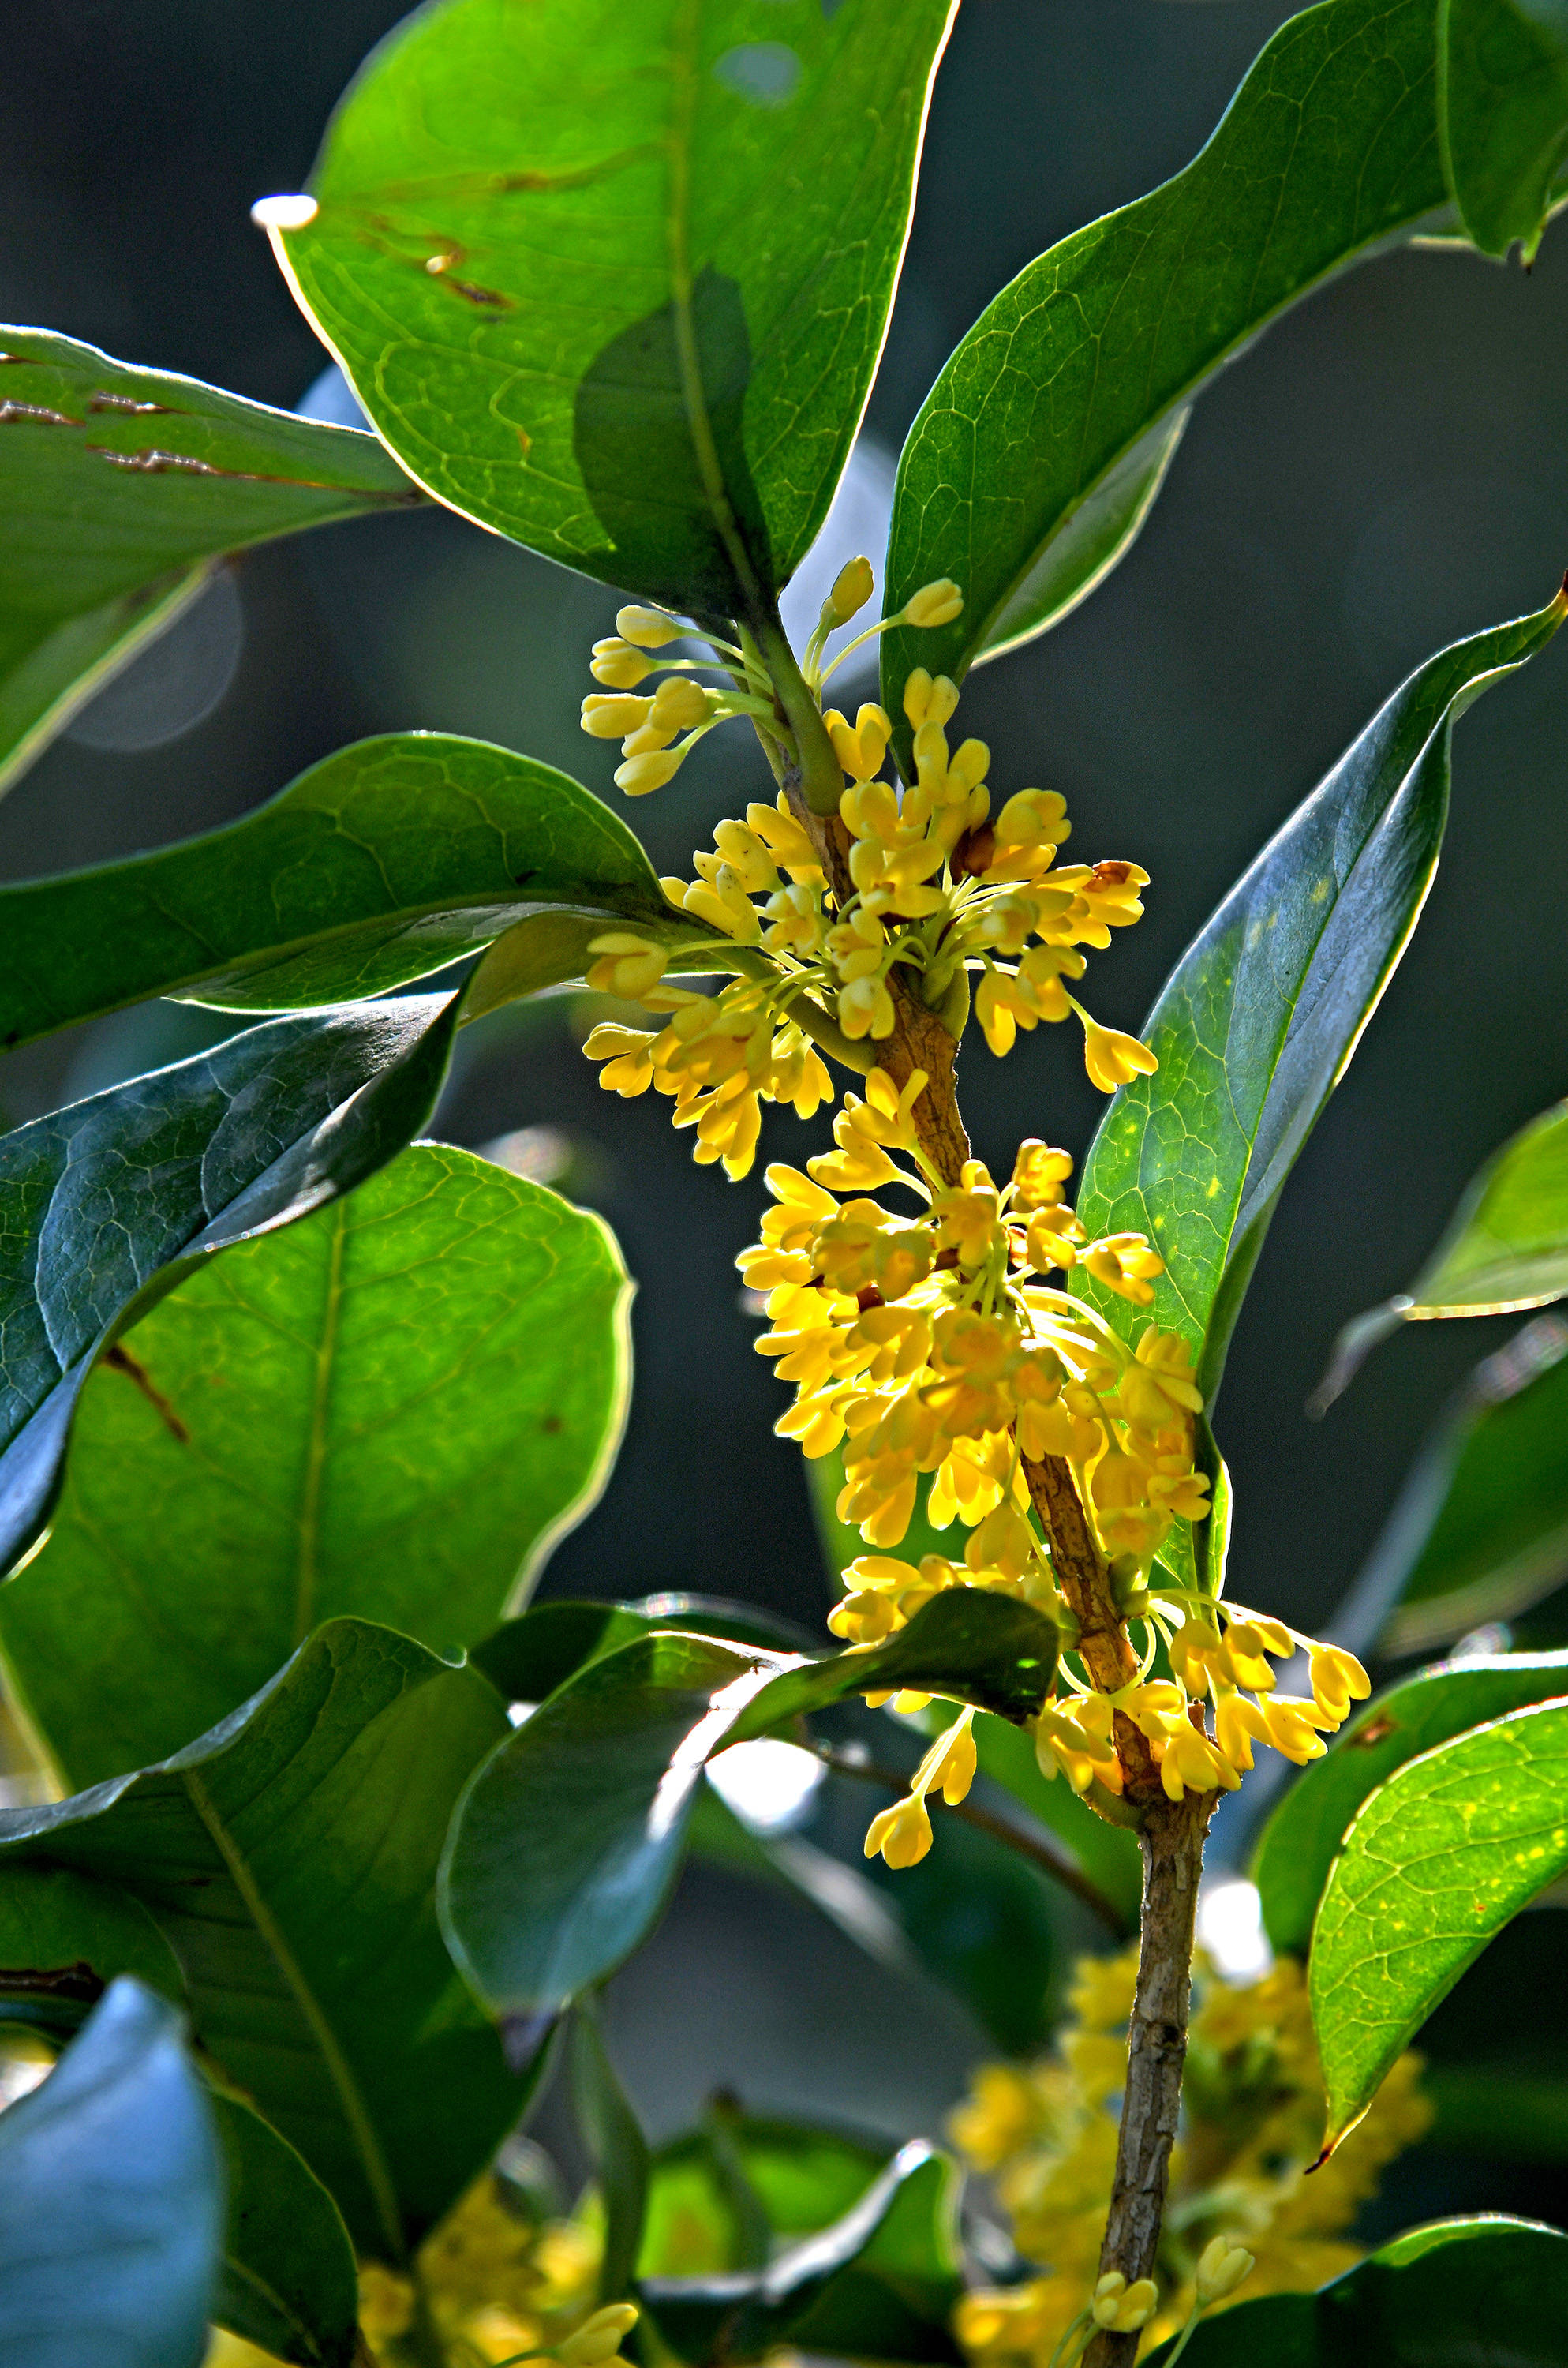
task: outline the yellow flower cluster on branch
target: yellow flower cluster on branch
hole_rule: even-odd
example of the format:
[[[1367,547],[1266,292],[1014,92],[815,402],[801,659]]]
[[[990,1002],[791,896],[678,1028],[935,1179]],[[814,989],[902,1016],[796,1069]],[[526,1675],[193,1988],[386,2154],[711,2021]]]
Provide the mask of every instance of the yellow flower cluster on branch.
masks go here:
[[[676,1099],[675,1122],[696,1127],[698,1160],[721,1160],[733,1178],[749,1170],[765,1099],[790,1101],[808,1117],[832,1091],[808,1038],[838,1051],[887,1039],[896,1024],[891,976],[901,966],[923,1001],[961,1032],[975,975],[974,1010],[993,1053],[1006,1053],[1019,1031],[1078,1016],[1089,1076],[1106,1092],[1156,1065],[1139,1039],[1099,1026],[1067,989],[1085,974],[1084,947],[1099,949],[1141,916],[1147,873],[1128,861],[1057,865],[1071,826],[1059,793],[1028,788],[1010,796],[993,818],[989,748],[976,737],[951,746],[947,731],[960,697],[952,680],[915,667],[905,682],[903,706],[913,734],[913,780],[902,786],[882,778],[893,729],[882,707],[862,704],[853,723],[832,707],[822,711],[826,734],[846,780],[838,813],[847,837],[848,893],[835,896],[808,831],[785,792],[717,825],[712,849],[694,854],[694,880],[665,879],[665,896],[681,914],[737,951],[735,984],[710,996],[663,986],[666,951],[633,930],[609,931],[594,942],[589,984],[673,1017],[658,1034],[607,1025],[587,1041],[608,1089],[631,1095],[653,1087]],[[592,671],[610,689],[584,700],[583,729],[623,740],[617,782],[631,795],[663,786],[706,732],[731,717],[748,717],[783,765],[793,751],[775,686],[753,640],[708,640],[710,659],[654,657],[688,630],[666,612],[631,606],[619,611],[617,637],[595,645]],[[801,679],[820,705],[825,638],[870,598],[869,564],[857,559],[841,571],[801,660]],[[890,623],[938,626],[962,608],[959,589],[945,579],[923,588]],[[665,678],[646,697],[636,687],[656,671]],[[693,680],[701,670],[725,677],[718,689]]]
[[[1408,2053],[1397,2061],[1366,2119],[1319,2171],[1306,2177],[1322,2138],[1324,2097],[1303,1976],[1294,1961],[1282,1961],[1260,1981],[1233,1988],[1220,1982],[1199,1957],[1181,2135],[1171,2158],[1169,2200],[1141,2348],[1149,2351],[1185,2324],[1193,2309],[1273,2292],[1313,2290],[1359,2258],[1344,2235],[1388,2162],[1426,2129],[1431,2111],[1419,2090],[1419,2058]],[[1110,2323],[1095,2312],[1097,2265],[1116,2156],[1116,2106],[1125,2078],[1136,1955],[1081,1962],[1071,1997],[1071,2012],[1051,2057],[1031,2066],[985,2066],[949,2125],[955,2143],[975,2169],[988,2176],[1012,2223],[1016,2244],[1039,2272],[1014,2287],[971,2292],[959,2306],[955,2331],[975,2368],[1046,2368],[1077,2320]]]

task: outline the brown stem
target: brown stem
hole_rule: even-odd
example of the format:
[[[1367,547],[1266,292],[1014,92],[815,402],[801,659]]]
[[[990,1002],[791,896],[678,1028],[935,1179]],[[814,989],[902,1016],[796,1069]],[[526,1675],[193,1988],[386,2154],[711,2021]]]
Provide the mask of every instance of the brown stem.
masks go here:
[[[1153,2274],[1165,2206],[1170,2152],[1176,2134],[1187,2034],[1196,1907],[1204,1841],[1214,1796],[1187,1794],[1181,1802],[1153,1801],[1145,1809],[1141,1838],[1144,1866],[1139,1970],[1111,2203],[1100,2258],[1100,2272],[1119,2271],[1131,2284]],[[1140,2334],[1106,2331],[1097,2334],[1085,2355],[1084,2368],[1131,2368],[1140,2343]]]
[[[1129,1937],[1124,1917],[1076,1863],[1065,1848],[1046,1833],[1031,1834],[968,1800],[949,1808],[948,1813],[989,1834],[1028,1860],[1078,1897],[1121,1941]],[[826,1767],[836,1773],[869,1782],[900,1795],[907,1791],[908,1778],[891,1769],[841,1753],[807,1739],[804,1746]]]

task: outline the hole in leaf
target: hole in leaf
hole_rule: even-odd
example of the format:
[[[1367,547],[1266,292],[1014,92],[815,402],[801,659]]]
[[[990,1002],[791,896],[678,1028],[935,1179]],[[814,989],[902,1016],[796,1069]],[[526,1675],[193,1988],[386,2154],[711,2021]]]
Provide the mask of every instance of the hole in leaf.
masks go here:
[[[712,69],[717,79],[756,105],[775,108],[786,105],[795,93],[802,72],[801,59],[793,50],[782,43],[766,42],[736,46],[722,55]]]

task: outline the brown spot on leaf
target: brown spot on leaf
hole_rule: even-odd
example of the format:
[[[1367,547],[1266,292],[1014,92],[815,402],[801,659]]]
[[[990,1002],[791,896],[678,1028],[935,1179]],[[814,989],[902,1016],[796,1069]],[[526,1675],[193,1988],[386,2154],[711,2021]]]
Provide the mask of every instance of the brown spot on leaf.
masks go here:
[[[171,407],[156,402],[140,400],[128,394],[106,391],[97,391],[89,395],[87,408],[94,413],[110,412],[137,416],[170,413]]]
[[[176,1441],[182,1445],[189,1444],[190,1433],[165,1395],[155,1387],[146,1369],[119,1344],[115,1344],[107,1353],[103,1360],[108,1367],[125,1375],[148,1401]]]
[[[1375,1746],[1398,1730],[1399,1721],[1389,1713],[1381,1713],[1346,1739],[1346,1748],[1360,1748]]]

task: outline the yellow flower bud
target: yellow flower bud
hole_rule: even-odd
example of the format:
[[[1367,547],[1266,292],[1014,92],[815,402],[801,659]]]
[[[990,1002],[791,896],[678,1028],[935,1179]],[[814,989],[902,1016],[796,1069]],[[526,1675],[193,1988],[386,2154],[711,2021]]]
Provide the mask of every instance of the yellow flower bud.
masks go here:
[[[963,598],[959,587],[952,580],[945,577],[934,581],[920,588],[907,602],[902,613],[902,622],[921,629],[938,627],[955,620],[963,609]]]
[[[882,978],[872,976],[855,979],[842,988],[838,996],[838,1021],[847,1038],[855,1041],[869,1035],[874,1040],[881,1040],[892,1034],[897,1017],[887,987]]]
[[[695,728],[707,720],[710,711],[709,694],[700,686],[686,677],[674,676],[665,678],[653,697],[648,720],[656,729],[672,734]]]
[[[918,1863],[930,1850],[933,1838],[929,1816],[923,1800],[912,1794],[879,1814],[871,1823],[865,1839],[864,1854],[869,1859],[881,1853],[889,1866],[897,1870]]]
[[[1201,2254],[1196,2271],[1197,2301],[1199,2309],[1224,2299],[1236,2291],[1255,2266],[1255,2256],[1241,2246],[1234,2246],[1224,2236],[1216,2236]]]
[[[1141,2279],[1130,2286],[1120,2272],[1112,2272],[1099,2278],[1089,2312],[1096,2327],[1119,2333],[1133,2332],[1142,2328],[1152,2316],[1158,2301],[1157,2289],[1152,2280]]]
[[[614,779],[618,786],[629,796],[645,795],[665,786],[678,769],[686,752],[683,747],[633,755],[616,768]]]
[[[869,601],[874,586],[874,578],[870,561],[859,555],[846,563],[839,572],[821,611],[821,624],[833,630],[846,623]]]
[[[595,2368],[617,2351],[620,2339],[636,2325],[639,2316],[637,2305],[619,2303],[597,2309],[576,2331],[555,2346],[556,2357],[569,2368]]]
[[[638,649],[625,640],[617,637],[601,640],[593,645],[589,670],[597,681],[614,689],[631,689],[653,669],[652,662]]]
[[[629,605],[619,609],[616,620],[617,632],[624,641],[644,649],[655,649],[683,638],[683,628],[664,611],[643,606]]]
[[[627,695],[610,696],[592,694],[584,698],[581,710],[581,729],[591,736],[605,739],[623,738],[645,723],[653,702],[650,699]]]
[[[968,1795],[977,1770],[977,1751],[972,1734],[971,1717],[966,1713],[932,1746],[919,1765],[914,1786],[921,1797],[937,1789],[949,1806],[956,1806]]]

